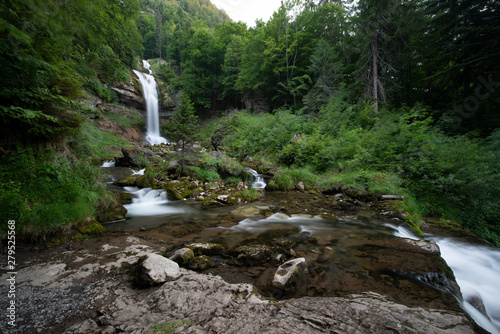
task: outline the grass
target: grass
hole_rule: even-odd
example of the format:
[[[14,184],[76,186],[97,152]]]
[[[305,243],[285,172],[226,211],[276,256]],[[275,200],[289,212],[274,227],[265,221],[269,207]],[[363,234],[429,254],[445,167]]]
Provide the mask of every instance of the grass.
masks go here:
[[[87,157],[96,157],[102,160],[108,160],[113,159],[116,154],[119,153],[122,147],[130,147],[133,145],[128,141],[115,136],[105,131],[100,130],[96,125],[86,121],[82,126],[79,132],[67,141],[78,156]]]
[[[162,324],[155,324],[152,326],[153,332],[153,334],[168,334],[173,333],[174,330],[178,327],[192,323],[191,322],[191,320],[187,319],[188,320],[173,321]]]

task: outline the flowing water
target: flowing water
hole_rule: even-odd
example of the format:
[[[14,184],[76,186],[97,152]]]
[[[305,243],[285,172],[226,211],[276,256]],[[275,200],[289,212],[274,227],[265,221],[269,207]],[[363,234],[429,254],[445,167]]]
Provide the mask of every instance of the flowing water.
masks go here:
[[[309,214],[292,214],[276,213],[265,216],[261,211],[272,210],[265,206],[274,194],[266,194],[266,201],[254,206],[210,209],[202,209],[199,203],[194,201],[169,201],[164,190],[142,189],[126,186],[126,191],[132,194],[133,202],[125,207],[128,209],[127,221],[115,224],[123,229],[153,228],[171,224],[179,226],[193,220],[197,222],[210,221],[198,234],[198,240],[223,239],[229,248],[251,239],[258,239],[260,235],[280,231],[280,235],[299,241],[294,248],[300,256],[313,257],[320,265],[329,267],[324,280],[330,283],[325,288],[326,292],[336,293],[351,281],[366,272],[369,276],[380,269],[373,267],[375,260],[366,258],[372,252],[396,242],[395,238],[419,240],[409,229],[379,217],[364,219],[342,217],[332,220]],[[453,271],[463,297],[458,300],[464,310],[483,328],[494,334],[500,334],[500,250],[483,244],[473,244],[469,239],[437,235],[426,235],[425,239],[433,241],[439,246],[442,257]],[[223,214],[242,214],[247,217],[224,227],[220,224]],[[387,253],[381,253],[383,259],[400,250],[396,247]],[[411,252],[400,257],[414,259]],[[374,244],[372,240],[382,241],[386,244]],[[251,183],[261,182],[257,177]],[[131,174],[144,172],[131,170]],[[360,289],[365,288],[360,280]]]
[[[429,237],[439,245],[442,256],[446,261],[454,273],[461,290],[463,297],[462,306],[477,323],[493,334],[500,334],[500,250],[496,248],[480,245],[473,245],[462,240],[454,238],[434,237]]]
[[[134,70],[134,72],[138,77],[141,83],[146,106],[147,116],[147,128],[146,139],[149,144],[153,145],[157,144],[168,143],[167,139],[161,136],[160,131],[158,90],[155,78],[150,74],[152,73],[149,62],[145,60],[143,60],[144,67],[149,70],[149,74],[144,73]]]
[[[258,172],[253,169],[249,167],[245,167],[245,171],[246,169],[252,177],[252,188],[257,189],[264,189],[266,186],[267,185],[262,175],[258,174]]]
[[[461,306],[479,325],[493,334],[500,334],[500,250],[496,248],[480,244],[472,244],[462,238],[427,235],[426,238],[433,241],[439,246],[442,256],[453,271],[457,282],[460,287],[462,295]],[[419,240],[411,231],[403,226],[395,227],[395,235],[404,238]]]

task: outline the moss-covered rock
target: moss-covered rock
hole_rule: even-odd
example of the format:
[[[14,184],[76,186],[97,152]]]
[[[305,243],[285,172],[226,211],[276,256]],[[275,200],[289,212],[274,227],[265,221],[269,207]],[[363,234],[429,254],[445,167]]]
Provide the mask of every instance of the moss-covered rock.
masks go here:
[[[170,200],[181,200],[189,198],[192,196],[192,191],[190,188],[190,183],[188,182],[171,182],[169,183],[164,185],[163,188],[167,191],[167,195]]]
[[[202,206],[203,208],[207,208],[222,207],[228,205],[222,201],[215,198],[209,197],[205,198],[201,197],[200,199],[202,200]]]
[[[66,237],[62,237],[56,238],[58,237],[50,239],[46,244],[46,247],[49,248],[57,247],[58,246],[67,243],[69,239]]]
[[[186,247],[192,250],[197,255],[220,255],[224,254],[225,250],[225,249],[222,245],[215,243],[194,243],[186,245]]]
[[[186,266],[192,263],[195,259],[195,255],[192,249],[188,248],[181,248],[174,252],[170,258],[171,260],[176,262],[177,263],[181,266]]]
[[[143,176],[141,175],[133,175],[120,180],[116,181],[112,184],[118,185],[123,187],[128,186],[136,186],[137,184],[137,180]]]
[[[79,231],[70,238],[76,240],[81,239],[87,239],[100,236],[106,233],[107,231],[105,227],[104,227],[98,222],[94,220],[91,224],[85,226],[79,229]]]
[[[270,261],[274,253],[271,247],[264,245],[246,245],[242,246],[236,247],[230,250],[229,253],[236,258],[239,263],[243,265],[256,265],[266,263]]]
[[[205,255],[202,255],[195,257],[193,261],[186,267],[193,270],[204,270],[215,266],[215,264],[211,258],[209,256]]]
[[[109,222],[114,221],[121,220],[125,219],[127,213],[127,209],[119,202],[112,198],[101,202],[98,206],[96,212],[96,220],[101,223]]]

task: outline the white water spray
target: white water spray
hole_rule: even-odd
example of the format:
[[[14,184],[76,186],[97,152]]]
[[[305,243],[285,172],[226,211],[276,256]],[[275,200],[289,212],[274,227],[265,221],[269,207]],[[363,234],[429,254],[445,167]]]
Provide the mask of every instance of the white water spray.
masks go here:
[[[431,237],[430,239],[436,242],[440,248],[442,256],[446,261],[454,273],[461,290],[463,297],[463,307],[476,322],[482,327],[493,334],[500,334],[500,250],[492,247],[468,244],[456,239],[449,238]]]
[[[157,144],[168,143],[168,140],[160,136],[159,111],[159,104],[157,84],[152,74],[151,67],[148,61],[143,60],[144,67],[149,70],[149,74],[144,73],[134,70],[134,72],[138,77],[141,83],[147,112],[147,128],[146,139],[149,144],[153,145]]]
[[[125,207],[128,211],[127,216],[131,217],[150,216],[155,216],[179,213],[183,212],[180,208],[166,205],[168,202],[167,195],[165,190],[155,190],[151,188],[146,188],[140,189],[136,187],[124,187],[125,190],[133,195],[132,204],[125,205]]]
[[[255,189],[264,189],[266,186],[266,184],[263,177],[262,176],[258,174],[258,172],[251,168],[247,167],[244,168],[253,176],[253,180],[252,187]]]
[[[500,334],[500,286],[498,285],[500,281],[500,250],[492,247],[469,244],[455,238],[429,236],[428,239],[432,240],[439,246],[442,257],[453,271],[457,282],[460,287],[463,299],[462,304],[463,309],[482,327],[493,334]],[[399,237],[413,239],[420,239],[408,229],[403,226],[395,227],[391,225],[386,225],[396,230],[394,234]]]

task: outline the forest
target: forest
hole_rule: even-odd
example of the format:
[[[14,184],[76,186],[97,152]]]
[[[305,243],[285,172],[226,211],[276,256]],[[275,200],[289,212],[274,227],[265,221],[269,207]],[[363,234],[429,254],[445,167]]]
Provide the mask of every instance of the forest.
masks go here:
[[[342,0],[286,0],[267,22],[257,21],[254,28],[233,20],[207,0],[4,0],[0,5],[0,68],[0,209],[2,234],[6,233],[8,220],[16,220],[24,236],[35,239],[79,223],[92,216],[109,195],[99,181],[99,170],[94,160],[107,158],[96,151],[99,146],[120,144],[99,142],[89,123],[93,110],[84,101],[91,95],[111,104],[118,101],[111,84],[130,82],[142,59],[158,59],[155,76],[174,90],[182,93],[182,104],[194,107],[199,120],[196,126],[200,136],[187,139],[209,142],[216,136],[228,154],[241,161],[247,156],[280,168],[271,186],[278,190],[291,190],[299,180],[309,188],[322,191],[336,187],[406,196],[402,206],[414,224],[420,224],[425,216],[454,221],[500,247],[500,13],[500,2],[493,0]],[[169,138],[169,124],[164,124],[165,137]],[[289,140],[297,134],[301,137],[294,143]]]

